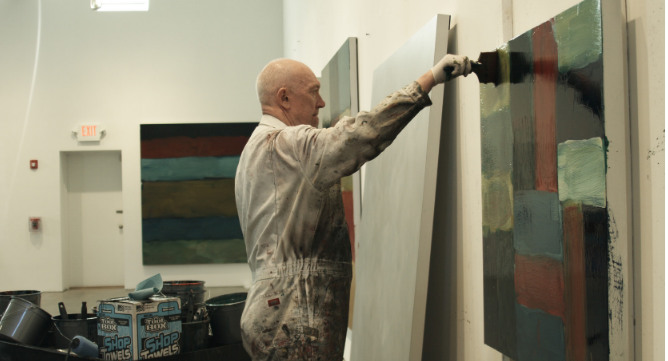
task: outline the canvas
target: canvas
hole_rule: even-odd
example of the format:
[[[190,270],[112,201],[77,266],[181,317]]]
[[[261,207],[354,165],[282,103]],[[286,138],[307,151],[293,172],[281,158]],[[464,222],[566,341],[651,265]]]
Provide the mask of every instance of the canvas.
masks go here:
[[[204,124],[144,124],[140,126],[141,149],[142,213],[142,248],[144,265],[222,263],[247,263],[245,244],[239,222],[235,200],[234,180],[240,155],[257,123],[208,123]]]
[[[320,127],[325,128],[333,126],[344,116],[356,116],[359,108],[358,91],[357,56],[357,38],[352,37],[347,39],[332,58],[322,70],[320,80],[321,84],[320,93],[326,104],[325,108],[320,110]],[[348,228],[353,262],[353,280],[351,286],[348,328],[352,328],[354,311],[355,281],[355,263],[356,231],[361,219],[361,170],[352,175],[344,177],[340,182],[346,220]]]
[[[600,0],[586,0],[499,47],[499,85],[485,84],[480,86],[483,226],[484,342],[514,360],[609,360],[611,352],[611,319],[625,312],[611,301],[624,291],[615,288],[614,252],[611,247],[611,231],[614,226],[606,196],[612,191],[607,177],[609,142],[606,126],[604,68],[602,13]]]
[[[438,159],[444,103],[444,86],[437,86],[430,93],[432,106],[425,108],[406,126],[389,147],[366,165],[363,210],[359,246],[356,250],[356,287],[351,356],[353,360],[422,360],[426,312],[430,257],[433,231]],[[389,95],[416,80],[446,55],[450,20],[449,15],[438,15],[433,18],[377,68],[373,73],[372,104],[376,104]]]

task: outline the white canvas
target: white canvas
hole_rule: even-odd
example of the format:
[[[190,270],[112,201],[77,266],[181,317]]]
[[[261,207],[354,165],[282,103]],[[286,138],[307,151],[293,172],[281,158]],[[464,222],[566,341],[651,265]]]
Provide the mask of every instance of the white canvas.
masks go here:
[[[421,360],[422,349],[436,185],[436,178],[443,107],[443,86],[436,86],[430,94],[433,105],[420,112],[399,135],[390,147],[366,166],[363,202],[364,207],[356,259],[355,317],[353,323],[352,360]],[[377,104],[386,96],[417,79],[445,55],[447,50],[450,15],[437,15],[374,71],[372,104]]]

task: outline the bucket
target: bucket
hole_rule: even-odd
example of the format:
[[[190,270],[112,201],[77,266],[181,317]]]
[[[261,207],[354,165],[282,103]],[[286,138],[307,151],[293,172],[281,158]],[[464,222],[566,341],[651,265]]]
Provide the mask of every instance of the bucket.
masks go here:
[[[41,302],[41,291],[31,290],[21,290],[17,291],[8,291],[0,292],[0,315],[4,312],[8,305],[10,301],[12,296],[17,296],[38,306],[40,306]]]
[[[8,306],[0,321],[0,339],[38,347],[52,326],[51,315],[34,304],[21,298],[13,296],[10,301]]]
[[[194,296],[194,305],[196,309],[199,306],[204,306],[204,302],[206,290],[204,287],[204,281],[167,281],[163,283],[162,293],[170,297],[179,297],[181,300],[181,308],[186,309],[189,304],[189,299],[191,292]]]
[[[68,320],[63,320],[61,315],[52,317],[55,327],[58,327],[53,332],[53,344],[56,349],[67,349],[69,346],[70,340],[77,336],[82,336],[93,342],[97,342],[97,315],[89,313],[87,314],[85,319],[80,319],[81,315],[80,313],[76,314],[68,314]]]
[[[241,338],[240,323],[247,296],[247,293],[236,293],[224,295],[212,298],[206,301],[206,308],[210,318],[212,333],[212,342],[214,346],[221,346],[241,342]]]
[[[207,348],[209,344],[209,331],[210,319],[186,323],[182,323],[181,353],[192,352]]]

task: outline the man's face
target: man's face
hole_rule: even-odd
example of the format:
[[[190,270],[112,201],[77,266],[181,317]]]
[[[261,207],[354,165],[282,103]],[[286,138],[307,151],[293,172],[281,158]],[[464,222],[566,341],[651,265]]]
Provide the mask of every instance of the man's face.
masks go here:
[[[312,72],[308,70],[293,89],[290,100],[291,104],[290,115],[293,121],[298,124],[303,124],[310,125],[314,127],[318,127],[318,115],[319,109],[324,107],[325,103],[319,93],[320,87],[320,83]]]

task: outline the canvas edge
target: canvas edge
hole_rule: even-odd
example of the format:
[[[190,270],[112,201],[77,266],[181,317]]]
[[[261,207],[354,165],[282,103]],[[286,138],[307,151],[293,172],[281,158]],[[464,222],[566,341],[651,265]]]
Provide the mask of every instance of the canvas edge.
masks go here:
[[[609,214],[609,256],[608,272],[609,278],[608,288],[609,296],[609,332],[610,360],[634,360],[633,299],[633,255],[632,251],[633,237],[632,199],[629,108],[627,43],[626,24],[626,4],[620,0],[601,0],[601,11],[603,54],[603,78],[604,112],[606,135],[608,142],[606,184],[607,207]],[[615,317],[615,312],[621,312],[621,317]]]
[[[422,358],[429,278],[430,258],[434,219],[437,182],[437,173],[444,100],[444,86],[436,86],[431,92],[432,104],[429,115],[429,131],[427,144],[424,185],[418,254],[413,310],[409,360],[421,360]],[[436,32],[434,48],[434,65],[447,54],[449,28],[451,15],[438,14],[429,22],[436,21]]]

